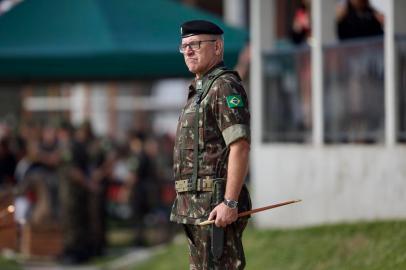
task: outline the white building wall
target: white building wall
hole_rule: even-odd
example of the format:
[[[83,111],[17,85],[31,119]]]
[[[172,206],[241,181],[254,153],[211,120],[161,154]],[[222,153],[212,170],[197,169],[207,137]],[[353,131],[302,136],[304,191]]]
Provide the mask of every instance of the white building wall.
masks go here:
[[[252,0],[250,4],[252,61],[250,86],[251,92],[252,136],[251,159],[251,190],[254,208],[289,200],[302,199],[302,202],[254,215],[254,221],[258,227],[293,227],[349,221],[406,218],[406,146],[395,143],[395,103],[395,76],[387,76],[385,90],[387,94],[385,110],[387,124],[385,145],[358,145],[354,144],[330,146],[323,143],[322,115],[313,115],[313,122],[317,126],[313,135],[313,142],[307,145],[295,144],[264,144],[261,139],[263,117],[262,100],[263,85],[262,51],[271,49],[275,38],[273,16],[275,0]],[[312,48],[313,72],[317,70],[317,76],[313,76],[313,108],[322,114],[323,74],[321,49],[322,45],[334,40],[331,31],[334,14],[330,8],[334,6],[334,0],[313,0],[313,18],[319,25],[314,25],[314,42]],[[394,33],[404,32],[405,18],[399,14],[406,14],[406,0],[390,0],[389,11],[395,15],[386,18],[386,34],[385,41],[386,72],[395,72]]]
[[[406,218],[406,147],[387,148],[383,146],[358,146],[354,145],[321,147],[290,145],[264,145],[253,152],[256,158],[251,168],[254,172],[252,179],[253,203],[255,207],[295,199],[302,199],[302,202],[255,215],[255,223],[260,227],[293,227],[346,221]]]
[[[84,84],[79,83],[72,86],[71,89],[70,104],[71,120],[74,125],[78,125],[82,123],[84,121],[85,117],[85,112],[84,108],[85,100],[85,88]]]
[[[240,27],[241,28],[245,27],[246,23],[245,12],[246,8],[245,5],[244,0],[223,0],[223,17],[226,23],[227,23],[236,27]]]

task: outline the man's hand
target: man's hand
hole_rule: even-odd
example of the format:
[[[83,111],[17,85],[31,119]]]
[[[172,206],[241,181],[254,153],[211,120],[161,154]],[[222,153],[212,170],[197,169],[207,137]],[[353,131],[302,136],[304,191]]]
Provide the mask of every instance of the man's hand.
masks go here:
[[[209,216],[208,220],[214,220],[215,218],[215,225],[218,227],[225,227],[230,224],[237,220],[238,216],[238,210],[237,208],[233,209],[227,206],[223,203],[221,203],[215,207],[211,212]]]

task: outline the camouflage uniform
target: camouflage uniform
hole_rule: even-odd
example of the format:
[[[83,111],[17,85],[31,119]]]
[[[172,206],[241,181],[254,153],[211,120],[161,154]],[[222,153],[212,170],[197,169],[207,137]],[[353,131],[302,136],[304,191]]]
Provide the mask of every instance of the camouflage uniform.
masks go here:
[[[234,73],[225,73],[215,80],[207,94],[201,101],[199,111],[199,125],[198,178],[227,178],[227,165],[229,149],[229,145],[239,139],[243,138],[250,142],[250,117],[247,96],[238,76]],[[202,227],[195,225],[207,219],[213,207],[211,191],[193,191],[189,192],[178,192],[172,210],[170,219],[175,222],[184,224],[184,228],[189,241],[190,259],[190,269],[244,269],[245,261],[241,240],[242,233],[247,223],[247,219],[241,219],[225,228],[225,244],[222,257],[220,261],[213,260],[210,250],[210,226]],[[190,179],[193,172],[195,101],[198,94],[196,88],[196,80],[189,87],[188,99],[179,119],[176,136],[174,151],[174,175],[176,180]],[[239,212],[249,210],[251,206],[248,190],[244,184],[239,199]],[[222,62],[206,74],[203,79],[203,84],[212,77],[215,69],[224,68]]]

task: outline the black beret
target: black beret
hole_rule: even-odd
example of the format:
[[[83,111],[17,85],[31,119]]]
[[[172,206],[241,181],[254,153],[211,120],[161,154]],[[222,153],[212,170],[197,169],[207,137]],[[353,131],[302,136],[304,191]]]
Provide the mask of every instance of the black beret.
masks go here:
[[[223,34],[223,30],[217,25],[211,22],[203,20],[192,20],[190,21],[184,22],[181,26],[181,36],[182,38],[195,35],[204,34],[222,35]]]

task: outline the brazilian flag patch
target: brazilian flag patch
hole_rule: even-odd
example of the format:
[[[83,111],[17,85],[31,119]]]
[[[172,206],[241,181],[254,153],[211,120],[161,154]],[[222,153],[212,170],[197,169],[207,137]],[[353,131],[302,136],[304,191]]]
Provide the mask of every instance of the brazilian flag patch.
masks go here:
[[[226,101],[227,99],[227,104],[229,108],[233,108],[244,107],[244,104],[242,99],[240,95],[229,95],[231,96],[227,96]]]

